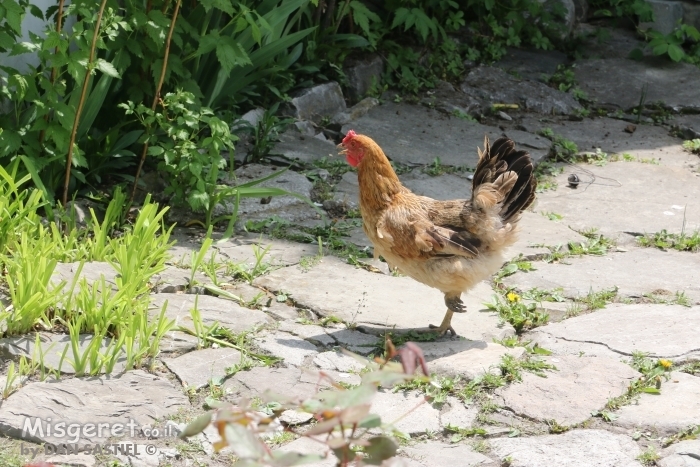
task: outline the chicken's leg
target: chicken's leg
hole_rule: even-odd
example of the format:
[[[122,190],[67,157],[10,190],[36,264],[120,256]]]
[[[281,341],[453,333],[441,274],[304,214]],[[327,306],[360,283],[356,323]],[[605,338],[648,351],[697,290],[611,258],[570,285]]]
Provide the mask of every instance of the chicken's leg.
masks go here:
[[[456,333],[451,325],[451,319],[454,312],[461,313],[466,312],[466,308],[463,303],[460,297],[461,293],[459,295],[445,294],[445,303],[448,308],[440,326],[437,326],[430,324],[428,329],[435,330],[439,333],[440,337],[449,331],[452,336],[456,336]]]

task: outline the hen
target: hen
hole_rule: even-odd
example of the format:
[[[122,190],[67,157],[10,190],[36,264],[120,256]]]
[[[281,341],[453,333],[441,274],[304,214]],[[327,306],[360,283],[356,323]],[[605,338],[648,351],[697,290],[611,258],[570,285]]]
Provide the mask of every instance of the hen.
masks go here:
[[[467,312],[460,295],[495,272],[504,264],[503,250],[516,241],[516,225],[522,212],[534,202],[536,186],[532,160],[527,151],[517,151],[512,140],[500,137],[491,147],[486,137],[483,151],[478,150],[479,160],[473,178],[471,198],[443,201],[416,195],[401,184],[389,161],[380,147],[369,137],[357,134],[351,130],[342,141],[343,152],[349,165],[357,168],[360,191],[360,206],[364,231],[374,245],[375,257],[382,256],[392,268],[444,293],[447,311],[440,326],[428,325],[443,335],[448,331],[456,336],[451,324],[453,313]]]

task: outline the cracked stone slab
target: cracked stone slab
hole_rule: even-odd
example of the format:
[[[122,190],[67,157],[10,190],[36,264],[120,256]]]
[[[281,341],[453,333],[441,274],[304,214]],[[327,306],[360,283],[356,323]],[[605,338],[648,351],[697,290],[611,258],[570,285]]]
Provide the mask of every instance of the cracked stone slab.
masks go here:
[[[546,371],[546,377],[541,377],[529,372],[523,372],[522,381],[497,390],[496,394],[501,404],[517,414],[541,421],[554,420],[562,426],[569,426],[581,423],[591,417],[591,412],[603,408],[609,399],[625,393],[631,381],[641,374],[618,360],[601,357],[584,357],[563,356],[559,357],[544,357],[544,361],[555,366],[557,371]]]
[[[464,444],[449,444],[437,441],[428,441],[428,442],[417,444],[407,447],[401,448],[401,453],[408,456],[420,466],[429,467],[442,467],[449,466],[472,467],[486,465],[494,465],[492,460],[482,454],[476,452],[470,447]]]
[[[23,356],[31,360],[36,355],[48,369],[60,370],[64,374],[75,374],[75,368],[66,360],[73,359],[71,338],[68,334],[60,334],[43,332],[38,334],[40,341],[40,348],[36,349],[36,339],[35,335],[23,337],[0,338],[0,355],[9,358]],[[81,355],[89,348],[95,336],[91,334],[80,334],[78,341],[78,347]],[[125,369],[125,357],[119,357],[112,372],[119,373]],[[111,343],[109,339],[103,338],[99,351],[106,354]],[[68,349],[66,354],[67,358],[62,360],[61,356],[66,348]],[[92,367],[88,361],[85,371],[90,372]],[[101,369],[100,373],[105,372]]]
[[[387,102],[373,108],[363,117],[342,127],[341,133],[345,134],[351,129],[360,134],[364,134],[373,138],[391,160],[407,164],[431,164],[437,156],[443,165],[475,167],[478,160],[477,147],[483,148],[484,136],[488,135],[492,141],[503,135],[503,131],[498,128],[447,116],[443,113],[421,106],[399,103]],[[519,145],[525,142],[532,142],[533,136],[520,130],[510,130],[506,133]],[[547,151],[539,149],[529,148],[535,158],[540,157]]]
[[[641,95],[644,87],[646,94],[645,102],[650,103],[660,102],[676,110],[700,110],[700,91],[693,85],[700,77],[700,71],[694,66],[684,63],[675,63],[665,60],[647,60],[613,59],[578,60],[574,69],[576,80],[584,91],[600,105],[605,104],[612,105],[624,110],[631,109],[639,105]],[[677,89],[668,87],[669,82],[678,84]]]
[[[261,203],[261,198],[241,198],[238,210],[238,217],[247,220],[263,220],[273,216],[277,216],[288,221],[293,222],[317,217],[319,212],[303,201],[295,197],[285,195],[281,196],[273,196],[268,203]],[[309,197],[313,185],[303,174],[292,171],[287,171],[282,174],[256,186],[265,187],[282,189],[302,196]],[[236,170],[236,180],[224,180],[224,183],[234,186],[252,181],[272,174],[279,169],[259,164],[249,164]],[[225,201],[217,205],[214,210],[214,217],[233,214],[235,206],[235,200],[233,201]]]
[[[223,379],[226,375],[226,369],[241,363],[241,353],[237,350],[223,347],[221,348],[196,350],[175,358],[166,358],[162,359],[163,363],[177,376],[184,386],[197,389],[207,386],[212,379],[219,378]]]
[[[659,395],[651,394],[641,394],[638,403],[622,407],[616,413],[619,417],[612,423],[631,430],[635,429],[656,430],[663,435],[672,435],[691,426],[700,425],[700,377],[678,372],[672,372],[669,381],[663,381]]]
[[[100,281],[104,276],[105,285],[116,291],[116,279],[117,273],[113,267],[107,262],[84,262],[78,281],[85,279],[89,285]],[[73,262],[71,263],[57,263],[53,273],[51,277],[50,282],[56,286],[62,281],[65,281],[64,290],[68,290],[74,280],[80,264],[80,262]],[[79,291],[79,282],[77,282],[75,292]]]
[[[208,295],[182,294],[156,294],[151,296],[149,315],[157,317],[167,300],[166,313],[167,318],[176,320],[176,326],[183,326],[193,330],[193,323],[190,311],[195,307],[195,299],[197,296],[197,308],[200,313],[203,324],[207,326],[217,322],[222,326],[228,328],[237,334],[271,322],[270,318],[262,311],[244,308],[232,301]]]
[[[660,452],[661,459],[656,462],[659,467],[700,467],[700,440],[686,440],[672,445]]]
[[[306,256],[314,256],[318,254],[318,246],[316,245],[297,243],[284,240],[272,239],[251,236],[249,237],[231,239],[222,243],[216,244],[215,248],[225,257],[237,263],[243,263],[251,267],[256,263],[255,248],[255,244],[260,252],[268,250],[263,259],[263,263],[270,264],[274,266],[285,266],[298,264],[301,259]]]
[[[354,358],[343,353],[334,351],[329,351],[327,352],[322,352],[315,356],[313,362],[320,368],[324,370],[333,370],[341,372],[358,372],[365,368],[365,365],[364,365]]]
[[[578,230],[594,227],[604,234],[615,236],[622,232],[649,233],[658,232],[663,229],[675,233],[680,233],[685,223],[685,231],[690,232],[700,228],[700,204],[694,200],[700,199],[700,178],[685,168],[621,161],[599,166],[584,164],[566,167],[564,172],[556,177],[558,189],[538,194],[537,210],[562,214],[567,225]],[[577,189],[568,188],[567,177],[575,172],[582,181]],[[589,185],[593,180],[592,173],[595,177],[595,183]]]
[[[538,262],[534,266],[535,270],[524,272],[520,271],[503,279],[503,283],[510,287],[516,287],[523,290],[535,287],[542,289],[553,289],[561,287],[565,296],[573,298],[586,296],[589,292],[618,287],[620,296],[639,297],[656,290],[664,290],[672,293],[683,292],[692,303],[700,301],[700,255],[672,250],[664,251],[653,248],[634,248],[626,252],[615,252],[600,256],[592,255],[566,258],[565,262],[555,263]]]
[[[562,434],[522,438],[502,438],[494,439],[489,442],[493,451],[500,459],[511,458],[510,465],[514,467],[539,467],[546,466],[569,467],[643,467],[636,459],[641,452],[638,446],[630,437],[601,430],[582,429],[570,431]]]
[[[224,383],[224,389],[230,391],[233,396],[243,396],[247,397],[260,396],[268,389],[277,394],[301,400],[305,400],[311,397],[318,391],[332,387],[329,381],[321,376],[321,371],[291,367],[287,368],[273,368],[255,367],[250,370],[238,372]],[[360,376],[330,371],[323,371],[336,381],[352,384],[360,384]]]
[[[256,279],[255,284],[274,291],[282,290],[291,292],[291,297],[298,306],[305,307],[322,316],[335,316],[350,324],[355,324],[366,332],[382,335],[388,328],[397,330],[427,327],[428,322],[439,323],[445,311],[443,294],[408,277],[397,277],[369,272],[351,265],[335,257],[324,257],[322,261],[307,272],[294,268],[281,269]],[[454,315],[452,324],[458,333],[468,339],[490,341],[494,338],[499,339],[515,334],[511,325],[501,324],[497,314],[487,311],[483,304],[492,300],[493,292],[489,285],[483,282],[461,296],[469,312]]]
[[[428,342],[416,342],[420,346],[428,363],[428,369],[433,373],[454,376],[462,376],[470,381],[485,373],[500,373],[498,366],[503,356],[510,355],[516,358],[520,358],[526,350],[522,347],[507,348],[497,343],[479,341],[455,340],[448,341]]]
[[[440,419],[440,423],[443,428],[445,428],[449,425],[461,428],[471,428],[474,424],[479,411],[476,406],[467,407],[463,402],[456,398],[451,396],[446,397],[446,402],[441,410]]]
[[[631,356],[634,351],[647,352],[653,358],[664,358],[683,361],[700,355],[700,345],[696,330],[700,328],[700,307],[687,308],[678,305],[636,304],[627,305],[613,304],[604,309],[568,319],[558,323],[552,323],[525,334],[525,338],[531,339],[557,354],[578,354],[583,350],[587,356]]]
[[[0,434],[40,443],[75,443],[82,447],[90,444],[103,443],[111,436],[124,436],[135,437],[140,434],[139,428],[190,406],[186,396],[168,380],[136,369],[119,375],[30,383],[4,401],[0,415]],[[79,423],[83,428],[77,440],[73,441],[73,437],[62,436],[56,430],[59,422],[65,422],[65,428],[72,423]],[[25,420],[29,420],[33,429],[38,422],[44,431],[23,431]],[[107,424],[108,429],[91,426],[87,424]],[[49,435],[46,429],[47,423],[51,423],[53,429]]]
[[[279,155],[292,160],[298,160],[302,162],[309,163],[319,159],[337,156],[338,150],[335,144],[331,141],[301,134],[297,131],[287,131],[279,136],[279,141],[270,152],[270,155]]]
[[[570,241],[579,242],[584,241],[587,239],[567,226],[566,217],[560,221],[554,221],[550,220],[544,215],[542,210],[538,209],[537,213],[529,211],[524,212],[518,224],[518,239],[508,250],[508,257],[515,258],[521,254],[526,257],[541,255],[550,253],[550,250],[542,245],[565,245]]]
[[[335,345],[336,341],[331,336],[327,334],[325,329],[321,326],[302,324],[289,321],[281,321],[279,324],[279,330],[299,337],[316,345],[329,346]]]
[[[337,341],[339,345],[355,353],[366,355],[370,353],[376,346],[381,341],[377,336],[368,334],[354,330],[347,329],[333,330],[329,329],[325,332],[330,336]]]
[[[187,268],[182,268],[174,266],[166,266],[164,270],[152,277],[150,282],[153,284],[153,292],[158,293],[172,293],[185,292],[190,286],[191,269]],[[194,280],[199,284],[211,284],[211,280],[201,272],[197,271],[194,275]],[[187,258],[184,264],[190,264],[189,258]]]
[[[274,356],[282,359],[285,363],[298,366],[303,364],[307,358],[315,355],[318,353],[315,345],[291,334],[280,332],[263,332],[258,334],[253,338],[253,342],[260,348]]]
[[[379,391],[372,400],[371,413],[381,416],[382,424],[391,424],[399,431],[411,435],[440,430],[439,410],[433,407],[422,394],[414,391],[394,393],[387,391]]]

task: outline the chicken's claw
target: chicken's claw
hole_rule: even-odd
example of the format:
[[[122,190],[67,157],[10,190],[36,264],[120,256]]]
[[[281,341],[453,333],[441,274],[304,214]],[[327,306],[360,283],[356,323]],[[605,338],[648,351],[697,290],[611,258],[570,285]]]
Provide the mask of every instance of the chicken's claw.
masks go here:
[[[445,303],[449,310],[459,313],[463,313],[467,311],[467,309],[463,302],[459,296],[455,297],[449,297],[445,296]]]
[[[429,324],[429,330],[436,330],[440,337],[444,336],[448,331],[451,335],[453,337],[457,336],[456,332],[451,325],[448,326],[443,328],[442,326],[438,326],[431,324]]]

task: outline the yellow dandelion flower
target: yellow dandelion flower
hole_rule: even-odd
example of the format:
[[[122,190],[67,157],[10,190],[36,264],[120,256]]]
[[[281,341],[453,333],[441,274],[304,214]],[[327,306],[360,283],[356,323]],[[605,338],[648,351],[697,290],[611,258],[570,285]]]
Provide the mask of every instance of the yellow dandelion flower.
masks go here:
[[[665,369],[668,369],[672,367],[673,363],[669,360],[664,359],[660,359],[657,363]]]
[[[511,302],[515,302],[519,301],[520,298],[519,295],[513,292],[509,292],[506,296],[509,301]]]

